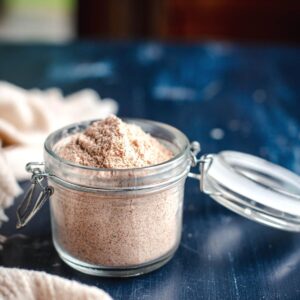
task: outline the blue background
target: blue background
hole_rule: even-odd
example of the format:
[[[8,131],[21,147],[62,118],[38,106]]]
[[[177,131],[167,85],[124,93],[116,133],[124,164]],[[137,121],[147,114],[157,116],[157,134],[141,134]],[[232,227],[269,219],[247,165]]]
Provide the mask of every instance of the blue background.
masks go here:
[[[215,43],[182,45],[150,43],[109,43],[83,42],[62,46],[40,45],[0,45],[0,79],[9,81],[25,88],[38,88],[60,87],[66,95],[86,87],[94,88],[103,97],[110,97],[118,101],[120,106],[119,115],[125,117],[138,117],[156,120],[171,124],[186,133],[190,140],[198,140],[201,144],[203,153],[214,153],[224,150],[237,150],[257,155],[289,168],[300,175],[300,105],[298,99],[300,92],[300,49],[289,47],[262,47],[251,45],[221,44]],[[183,234],[181,244],[174,258],[164,267],[152,273],[135,278],[123,279],[107,279],[85,275],[71,269],[60,260],[52,245],[49,221],[49,208],[47,204],[29,226],[17,232],[14,228],[15,222],[15,209],[21,198],[16,199],[16,205],[8,210],[10,221],[2,226],[1,234],[12,235],[0,253],[0,265],[42,270],[102,288],[107,291],[116,299],[296,299],[300,297],[300,234],[281,231],[251,222],[227,210],[200,192],[196,180],[188,179],[186,184]],[[25,181],[22,188],[29,186]]]

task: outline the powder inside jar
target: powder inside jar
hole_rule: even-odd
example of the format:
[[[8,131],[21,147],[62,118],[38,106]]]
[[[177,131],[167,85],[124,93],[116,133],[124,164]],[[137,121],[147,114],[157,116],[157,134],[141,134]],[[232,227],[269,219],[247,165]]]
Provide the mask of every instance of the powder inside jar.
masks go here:
[[[115,116],[111,116],[103,120],[95,122],[82,133],[72,136],[70,140],[57,146],[57,151],[60,157],[78,164],[91,167],[123,169],[129,168],[144,167],[161,163],[170,159],[173,155],[173,153],[152,136],[146,133],[139,127],[133,124],[127,124]]]
[[[55,245],[62,257],[71,257],[76,259],[76,264],[81,261],[95,266],[128,268],[152,263],[170,257],[176,249],[180,240],[182,219],[182,209],[184,176],[173,185],[137,191],[134,187],[121,192],[109,191],[90,192],[68,187],[49,180],[55,191],[51,199],[51,210],[53,234]],[[58,155],[62,158],[80,165],[110,169],[96,174],[99,181],[109,180],[114,181],[117,188],[124,185],[126,178],[130,178],[139,183],[148,180],[148,170],[143,167],[159,164],[171,159],[174,155],[166,146],[134,124],[127,124],[115,116],[111,116],[101,121],[94,122],[84,131],[63,139],[57,143],[55,148]],[[119,177],[114,169],[123,169]],[[155,179],[158,186],[162,180],[159,176]],[[137,174],[133,168],[140,168]],[[153,180],[153,172],[150,177]]]

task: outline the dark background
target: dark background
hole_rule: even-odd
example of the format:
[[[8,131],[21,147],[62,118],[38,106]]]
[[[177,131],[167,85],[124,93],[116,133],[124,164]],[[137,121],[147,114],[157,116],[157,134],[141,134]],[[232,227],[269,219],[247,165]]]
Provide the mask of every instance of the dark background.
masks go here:
[[[299,31],[300,25],[300,2],[295,0],[157,0],[0,0],[0,40],[21,41],[63,42],[78,39],[97,39],[142,40],[151,39],[169,41],[188,41],[211,40],[234,41],[247,41],[265,43],[283,42],[292,44],[299,43],[300,39]]]
[[[244,41],[258,41],[262,42],[271,41],[300,42],[299,32],[300,24],[300,2],[296,0],[263,0],[259,1],[253,0],[128,0],[121,1],[117,0],[87,0],[78,0],[77,19],[77,31],[80,38],[126,38],[177,40],[186,40],[190,41],[202,39],[214,39]]]

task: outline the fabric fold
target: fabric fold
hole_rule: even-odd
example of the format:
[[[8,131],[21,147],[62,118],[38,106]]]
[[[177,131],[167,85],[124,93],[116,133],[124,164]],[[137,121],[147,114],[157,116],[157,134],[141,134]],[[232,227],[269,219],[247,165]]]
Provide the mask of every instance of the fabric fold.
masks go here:
[[[98,288],[85,285],[72,280],[68,280],[57,276],[48,274],[44,272],[26,270],[14,268],[6,268],[0,267],[0,299],[13,300],[54,300],[61,299],[84,300],[111,300],[112,298],[104,291]]]
[[[73,123],[87,120],[100,119],[104,118],[112,114],[116,114],[118,109],[117,103],[111,99],[102,99],[95,90],[85,89],[64,97],[60,89],[54,88],[43,91],[36,89],[30,90],[26,90],[6,82],[0,81],[0,139],[3,145],[3,152],[5,157],[15,176],[19,180],[24,180],[29,178],[29,174],[26,173],[24,168],[26,163],[30,161],[43,161],[43,144],[48,134],[59,128]]]

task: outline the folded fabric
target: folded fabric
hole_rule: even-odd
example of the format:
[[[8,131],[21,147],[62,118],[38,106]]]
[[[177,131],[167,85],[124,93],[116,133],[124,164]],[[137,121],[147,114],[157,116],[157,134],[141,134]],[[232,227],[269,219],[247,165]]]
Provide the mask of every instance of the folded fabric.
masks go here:
[[[6,268],[0,267],[0,299],[13,300],[54,300],[61,299],[84,300],[111,300],[112,298],[102,290],[97,288],[81,284],[77,282],[64,279],[54,275],[47,274],[43,272],[32,271],[13,268]]]
[[[12,205],[14,197],[18,196],[22,191],[15,179],[12,170],[8,164],[3,154],[2,148],[0,143],[0,228],[2,222],[7,221],[7,217],[4,212],[4,209]],[[1,242],[3,238],[2,236],[2,239],[0,234],[0,250],[1,248]]]
[[[84,120],[104,118],[111,114],[116,114],[118,107],[116,102],[111,99],[101,99],[99,95],[93,90],[87,89],[77,92],[69,96],[64,97],[59,89],[51,89],[43,91],[39,90],[25,90],[9,83],[0,81],[0,140],[2,140],[4,155],[15,176],[19,180],[27,179],[28,175],[23,168],[28,161],[41,161],[43,157],[43,144],[48,134],[53,131],[63,126]]]

